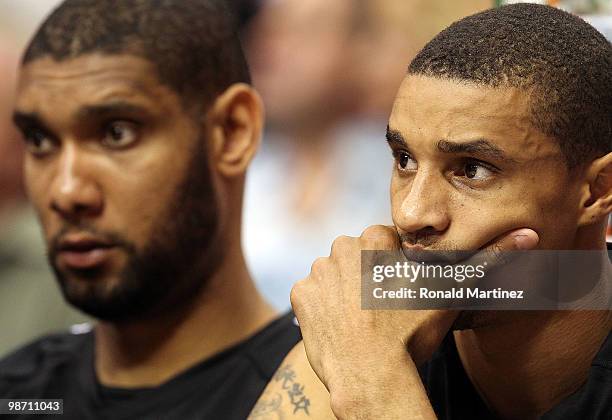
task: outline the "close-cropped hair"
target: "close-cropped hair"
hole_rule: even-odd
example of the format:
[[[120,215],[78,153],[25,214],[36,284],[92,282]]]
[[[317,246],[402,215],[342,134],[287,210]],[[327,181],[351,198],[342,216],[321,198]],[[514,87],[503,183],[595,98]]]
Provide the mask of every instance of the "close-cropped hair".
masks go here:
[[[57,61],[67,60],[86,54],[129,54],[145,58],[155,66],[160,81],[174,90],[186,102],[210,102],[232,84],[240,82],[250,83],[251,79],[246,61],[238,36],[237,21],[224,0],[65,0],[45,21],[34,36],[23,57],[22,65],[47,56]]]
[[[612,151],[612,47],[610,41],[581,18],[556,8],[533,4],[513,4],[485,11],[459,20],[440,33],[425,46],[409,65],[408,73],[433,77],[454,79],[494,87],[514,87],[525,90],[530,96],[530,111],[532,124],[539,130],[557,141],[570,170]]]

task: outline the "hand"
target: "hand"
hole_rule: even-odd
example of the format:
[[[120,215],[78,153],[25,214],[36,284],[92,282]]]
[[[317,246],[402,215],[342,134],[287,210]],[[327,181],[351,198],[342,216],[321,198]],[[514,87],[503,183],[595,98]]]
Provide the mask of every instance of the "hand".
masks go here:
[[[329,390],[333,408],[334,402],[340,400],[342,404],[358,397],[351,395],[353,389],[361,399],[366,395],[381,395],[394,386],[388,379],[403,375],[409,371],[416,375],[415,366],[429,359],[451,327],[458,314],[455,310],[361,310],[361,250],[398,250],[400,245],[395,228],[383,226],[372,226],[364,231],[360,238],[342,236],[334,241],[330,257],[317,259],[312,266],[310,275],[294,285],[291,294],[291,302],[301,328],[308,359],[314,371]],[[536,233],[526,228],[508,234],[474,256],[487,262],[488,268],[501,264],[502,251],[533,248],[538,240]],[[385,392],[375,393],[382,388]]]

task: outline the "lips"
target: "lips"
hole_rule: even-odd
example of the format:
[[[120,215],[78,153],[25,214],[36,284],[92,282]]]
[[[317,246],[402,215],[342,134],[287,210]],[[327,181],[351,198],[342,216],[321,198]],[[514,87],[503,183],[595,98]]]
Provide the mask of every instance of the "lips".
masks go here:
[[[420,262],[427,264],[438,264],[442,265],[457,264],[472,257],[478,250],[467,251],[459,250],[447,250],[433,249],[419,245],[419,244],[414,245],[403,242],[402,245],[402,252],[408,260]]]
[[[404,254],[409,260],[429,264],[453,264],[459,261],[460,257],[456,251],[447,251],[430,249],[418,244],[414,245],[404,242],[402,245],[402,250]]]
[[[72,269],[90,269],[98,267],[106,263],[110,257],[115,245],[111,243],[89,236],[76,235],[62,239],[59,244],[57,257],[58,263]]]

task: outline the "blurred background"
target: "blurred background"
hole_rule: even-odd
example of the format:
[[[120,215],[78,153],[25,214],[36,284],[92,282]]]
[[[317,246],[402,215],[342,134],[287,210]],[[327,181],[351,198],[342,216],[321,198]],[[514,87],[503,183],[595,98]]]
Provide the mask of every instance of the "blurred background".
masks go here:
[[[358,235],[370,224],[391,224],[388,190],[393,159],[385,143],[385,128],[395,93],[412,57],[431,37],[457,19],[484,9],[512,1],[484,0],[231,0],[242,22],[242,34],[255,85],[262,95],[266,106],[267,122],[262,147],[249,172],[244,213],[244,248],[253,275],[263,293],[279,309],[287,309],[291,284],[307,275],[315,258],[328,255],[333,239],[340,235]],[[0,356],[9,350],[47,331],[62,329],[86,319],[64,303],[47,266],[38,226],[23,194],[21,174],[21,145],[10,121],[17,63],[22,50],[40,22],[61,0],[0,0]],[[541,1],[582,15],[608,36],[612,37],[612,0]]]

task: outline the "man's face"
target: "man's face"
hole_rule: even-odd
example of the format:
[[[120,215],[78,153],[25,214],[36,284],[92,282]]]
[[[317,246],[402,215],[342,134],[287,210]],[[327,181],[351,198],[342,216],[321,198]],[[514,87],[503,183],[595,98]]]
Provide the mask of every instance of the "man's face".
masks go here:
[[[567,171],[560,149],[553,139],[547,137],[532,127],[528,93],[512,88],[492,88],[445,79],[408,75],[401,86],[390,117],[388,139],[396,157],[391,186],[393,217],[405,251],[418,253],[419,249],[473,251],[484,247],[498,237],[512,230],[525,227],[533,229],[540,235],[539,249],[567,249],[572,247],[578,221],[580,180]]]
[[[40,218],[49,251],[49,258],[68,301],[96,317],[112,320],[133,319],[184,301],[201,287],[206,270],[211,268],[210,250],[218,231],[217,207],[205,150],[204,133],[184,111],[178,95],[158,81],[154,67],[146,60],[127,55],[86,55],[58,63],[46,57],[29,63],[22,69],[18,92],[15,119],[26,141],[28,151],[25,164],[26,188]]]

